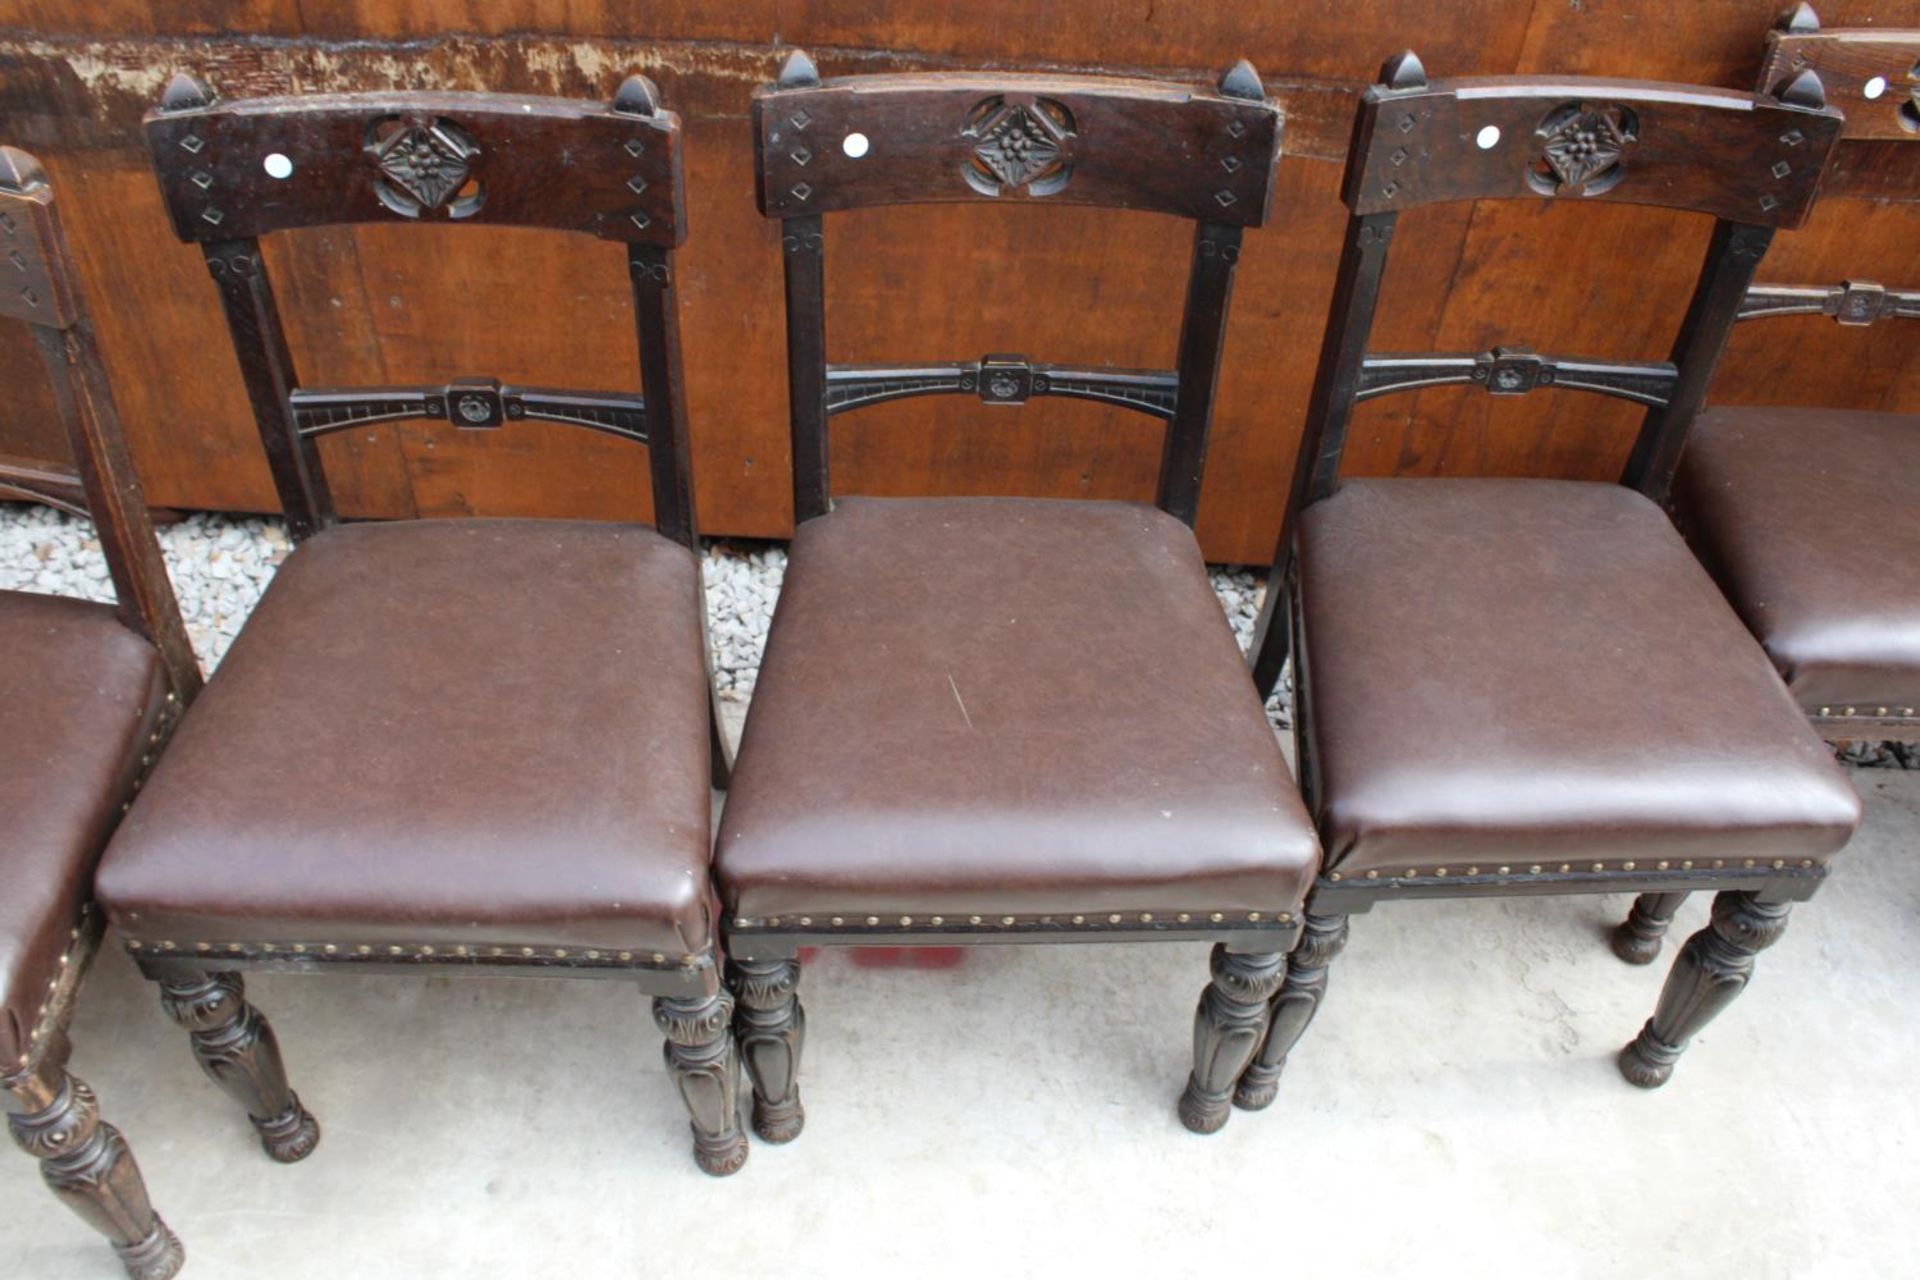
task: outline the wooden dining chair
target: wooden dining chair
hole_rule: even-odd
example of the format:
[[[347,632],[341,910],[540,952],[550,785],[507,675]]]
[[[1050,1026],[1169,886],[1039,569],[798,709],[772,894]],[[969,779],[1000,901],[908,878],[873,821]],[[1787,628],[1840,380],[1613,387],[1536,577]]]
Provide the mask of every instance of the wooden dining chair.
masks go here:
[[[1676,472],[1671,501],[1679,527],[1784,678],[1820,736],[1830,741],[1920,742],[1920,554],[1887,554],[1887,548],[1920,548],[1920,415],[1796,406],[1715,406],[1700,415]],[[1812,8],[1802,4],[1770,36],[1761,84],[1766,87],[1813,69],[1847,116],[1843,137],[1920,148],[1920,30],[1822,30]],[[1738,320],[1821,315],[1849,329],[1920,318],[1920,281],[1905,290],[1862,279],[1832,284],[1754,284],[1738,308]],[[1631,964],[1652,963],[1686,892],[1644,894],[1612,936],[1613,951]]]
[[[801,947],[1213,940],[1212,979],[1196,1015],[1194,1068],[1179,1110],[1190,1129],[1211,1132],[1227,1120],[1232,1083],[1259,1040],[1317,855],[1310,827],[1191,534],[1242,231],[1267,216],[1282,121],[1245,62],[1210,92],[1157,82],[1089,76],[947,73],[822,79],[799,52],[754,102],[760,208],[779,224],[785,271],[796,534],[715,852],[741,1048],[754,1089],[754,1126],[767,1141],[790,1141],[804,1122],[796,1079],[805,1021],[796,995]],[[1038,363],[1010,354],[902,367],[828,363],[825,318],[823,215],[877,206],[956,201],[1095,205],[1173,215],[1195,222],[1174,370],[1139,370]],[[1161,425],[1159,489],[1154,503],[993,498],[836,498],[829,480],[829,421],[884,400],[939,394],[998,408],[1056,396],[1120,406]]]
[[[319,1129],[289,1086],[272,1030],[243,996],[242,970],[608,977],[650,992],[706,1171],[730,1174],[746,1157],[709,888],[711,693],[678,348],[673,252],[685,235],[681,125],[643,76],[629,77],[610,103],[475,93],[362,93],[219,101],[205,84],[178,76],[145,124],[160,186],[179,237],[200,247],[226,312],[242,376],[296,544],[110,848],[98,875],[98,894],[210,1077],[246,1109],[273,1159],[296,1161],[314,1149]],[[304,387],[290,354],[258,237],[278,231],[350,223],[519,226],[582,234],[625,246],[644,395],[512,385],[472,375],[434,386]],[[471,431],[526,431],[533,420],[582,428],[648,447],[655,524],[473,518],[341,524],[321,465],[326,435],[409,418]]]
[[[183,1265],[181,1244],[154,1212],[136,1162],[118,1129],[102,1120],[92,1088],[67,1072],[75,997],[101,935],[102,917],[91,903],[92,872],[110,835],[201,679],[123,437],[46,174],[28,153],[0,145],[0,317],[28,325],[44,359],[70,447],[73,466],[0,458],[0,498],[37,501],[93,520],[114,589],[115,605],[0,590],[0,701],[7,731],[0,733],[0,1077],[12,1137],[40,1166],[53,1193],[110,1241],[134,1280],[166,1280]]]
[[[1663,1084],[1689,1038],[1743,987],[1758,951],[1781,936],[1791,902],[1811,896],[1859,821],[1859,801],[1758,648],[1658,506],[1755,269],[1775,232],[1806,217],[1842,122],[1808,72],[1769,95],[1602,78],[1508,77],[1429,82],[1417,58],[1402,53],[1361,99],[1343,193],[1351,214],[1283,531],[1252,653],[1257,685],[1269,691],[1292,656],[1299,769],[1326,854],[1305,921],[1268,1039],[1238,1088],[1243,1107],[1269,1104],[1288,1054],[1315,1013],[1352,915],[1387,901],[1716,888],[1713,922],[1676,966],[1650,1025],[1619,1059],[1634,1084]],[[1639,203],[1714,217],[1706,257],[1668,362],[1579,359],[1509,347],[1464,354],[1375,354],[1368,340],[1390,247],[1402,213],[1443,202],[1501,199]],[[1502,478],[1337,479],[1355,404],[1391,392],[1445,383],[1512,397],[1552,389],[1610,395],[1648,408],[1621,484]]]

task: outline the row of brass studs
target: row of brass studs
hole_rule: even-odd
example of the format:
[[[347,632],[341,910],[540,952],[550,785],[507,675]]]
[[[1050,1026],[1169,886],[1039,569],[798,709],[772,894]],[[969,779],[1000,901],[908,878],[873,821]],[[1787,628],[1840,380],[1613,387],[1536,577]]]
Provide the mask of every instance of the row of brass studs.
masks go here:
[[[1879,706],[1871,713],[1879,718],[1907,718],[1916,716],[1918,710],[1913,706],[1902,707]],[[1846,706],[1837,713],[1843,717],[1854,717],[1859,714],[1866,714],[1865,710],[1851,706]],[[1836,713],[1832,706],[1821,706],[1818,714],[1822,717],[1833,717]]]
[[[730,923],[734,929],[814,928],[818,919],[821,927],[901,927],[950,928],[1043,926],[1099,929],[1132,924],[1205,924],[1252,923],[1289,924],[1293,919],[1292,913],[1264,913],[1257,911],[1231,914],[1217,911],[1209,913],[1109,913],[1103,919],[1097,915],[993,916],[883,916],[874,914],[847,916],[771,916],[761,920],[737,917]]]
[[[47,995],[39,1009],[25,1050],[20,1056],[18,1064],[22,1070],[29,1066],[32,1056],[40,1041],[44,1039],[53,1026],[53,1005],[68,971],[80,950],[79,943],[84,929],[85,913],[83,909],[82,924],[75,926],[70,932],[69,942],[59,961],[55,973],[48,983]]]
[[[1670,860],[1662,860],[1645,866],[1631,859],[1611,868],[1605,862],[1593,862],[1583,869],[1592,873],[1630,873],[1646,870],[1665,872],[1676,870],[1687,872],[1697,869],[1724,870],[1730,865],[1728,860],[1717,859],[1709,861],[1684,860],[1677,863]],[[1421,877],[1444,878],[1457,874],[1472,877],[1480,876],[1483,869],[1475,864],[1457,872],[1445,866],[1427,870],[1415,868],[1386,878],[1397,880],[1409,880]],[[1521,874],[1531,875],[1554,874],[1571,874],[1582,869],[1580,864],[1563,862],[1557,865],[1533,864],[1521,869]],[[1750,858],[1739,861],[1739,869],[1748,870],[1762,869],[1762,861]],[[1514,866],[1503,865],[1492,869],[1492,873],[1502,877],[1516,874]],[[1774,870],[1785,870],[1791,865],[1787,859],[1775,859],[1765,865]],[[1802,859],[1796,865],[1801,869],[1813,869],[1817,864],[1814,859]],[[1330,881],[1341,882],[1345,873],[1333,871],[1326,876]],[[1374,880],[1381,878],[1380,870],[1368,870],[1365,879]]]
[[[695,955],[671,956],[664,952],[518,946],[292,943],[179,943],[169,940],[149,942],[129,938],[124,941],[130,953],[159,956],[188,955],[214,957],[229,955],[245,958],[303,956],[357,960],[407,959],[446,962],[465,960],[488,960],[529,961],[537,963],[565,962],[571,965],[594,965],[695,969],[711,963],[711,958]]]

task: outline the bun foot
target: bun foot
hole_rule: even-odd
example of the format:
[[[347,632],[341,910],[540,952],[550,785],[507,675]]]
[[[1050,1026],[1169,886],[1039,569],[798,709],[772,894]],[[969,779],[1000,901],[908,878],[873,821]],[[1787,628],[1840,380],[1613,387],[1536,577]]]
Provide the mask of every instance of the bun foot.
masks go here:
[[[715,1177],[729,1176],[737,1172],[746,1162],[750,1150],[745,1134],[736,1129],[724,1139],[711,1139],[695,1126],[695,1161],[704,1172]]]
[[[316,1120],[293,1094],[291,1106],[279,1116],[266,1120],[253,1119],[265,1151],[274,1161],[285,1164],[297,1163],[313,1153],[320,1139],[320,1128]]]
[[[805,1120],[804,1109],[796,1094],[789,1100],[778,1103],[764,1102],[756,1097],[753,1110],[753,1129],[764,1141],[774,1144],[783,1144],[795,1140],[803,1131]]]
[[[182,1269],[185,1260],[184,1247],[168,1226],[156,1217],[154,1228],[147,1237],[131,1245],[113,1245],[131,1280],[172,1280]]]

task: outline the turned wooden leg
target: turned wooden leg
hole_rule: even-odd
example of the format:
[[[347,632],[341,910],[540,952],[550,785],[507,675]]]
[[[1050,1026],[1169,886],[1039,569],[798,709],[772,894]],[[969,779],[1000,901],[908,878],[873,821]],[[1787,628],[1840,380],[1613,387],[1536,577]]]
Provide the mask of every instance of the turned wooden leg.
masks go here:
[[[244,997],[244,983],[239,973],[228,972],[162,983],[162,1007],[175,1022],[189,1031],[193,1052],[202,1069],[222,1090],[246,1109],[267,1154],[278,1162],[293,1163],[311,1154],[320,1138],[319,1126],[289,1086],[277,1039],[265,1018]]]
[[[95,1095],[89,1086],[66,1072],[67,1048],[63,1037],[49,1045],[37,1069],[6,1081],[8,1126],[17,1145],[40,1161],[43,1177],[55,1196],[111,1242],[132,1280],[168,1280],[180,1271],[185,1256],[179,1240],[153,1210],[137,1163],[118,1129],[100,1119]]]
[[[744,1164],[749,1150],[746,1136],[739,1123],[739,1062],[731,1029],[735,1005],[732,994],[724,990],[714,995],[688,998],[657,997],[653,1005],[655,1021],[666,1035],[665,1058],[691,1115],[696,1161],[704,1171],[717,1177],[732,1174]]]
[[[1177,1108],[1182,1122],[1192,1132],[1207,1134],[1222,1129],[1230,1113],[1230,1100],[1236,1082],[1261,1043],[1269,1019],[1268,1001],[1282,981],[1286,963],[1283,953],[1242,954],[1229,952],[1224,944],[1216,944],[1211,957],[1212,980],[1201,996],[1194,1023],[1194,1066]]]
[[[1659,954],[1663,939],[1677,911],[1690,895],[1685,891],[1669,893],[1647,893],[1637,898],[1626,920],[1615,928],[1611,936],[1611,947],[1618,958],[1630,964],[1643,965],[1651,963]]]
[[[1290,1051],[1311,1023],[1327,986],[1327,968],[1345,946],[1349,933],[1347,916],[1306,915],[1301,939],[1288,958],[1284,983],[1272,1002],[1265,1040],[1234,1088],[1233,1104],[1245,1110],[1259,1110],[1269,1106],[1277,1095],[1278,1083]]]
[[[797,1079],[805,1032],[805,1012],[796,995],[801,967],[796,959],[730,961],[727,978],[738,1002],[733,1029],[753,1090],[752,1126],[764,1140],[774,1143],[790,1142],[801,1133],[805,1120]]]
[[[1710,924],[1688,939],[1676,958],[1653,1015],[1636,1038],[1621,1051],[1618,1067],[1630,1082],[1646,1089],[1665,1084],[1690,1039],[1731,1003],[1749,981],[1758,952],[1778,941],[1786,929],[1790,904],[1760,902],[1753,893],[1723,890],[1714,898]]]

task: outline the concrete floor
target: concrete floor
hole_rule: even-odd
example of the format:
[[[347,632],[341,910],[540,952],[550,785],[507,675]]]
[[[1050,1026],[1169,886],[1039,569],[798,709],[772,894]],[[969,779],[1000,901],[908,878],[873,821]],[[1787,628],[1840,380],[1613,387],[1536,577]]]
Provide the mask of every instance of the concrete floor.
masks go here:
[[[1649,1012],[1664,972],[1620,965],[1603,940],[1628,903],[1622,897],[1408,905],[1357,918],[1323,1015],[1295,1055],[1277,1105],[1204,1140],[1181,1130],[1172,1106],[1188,1065],[1188,1026],[1206,960],[1203,946],[978,949],[953,968],[881,968],[830,952],[808,967],[807,1133],[789,1148],[758,1144],[740,1175],[718,1182],[698,1173],[644,1000],[614,982],[397,978],[250,977],[252,997],[276,1024],[297,1087],[325,1129],[317,1154],[292,1168],[267,1162],[242,1115],[205,1081],[127,960],[111,952],[97,965],[75,1026],[75,1066],[134,1144],[157,1204],[186,1242],[195,1280],[330,1277],[1024,1276],[1249,1274],[1911,1276],[1920,1202],[1920,1005],[1910,985],[1920,958],[1920,773],[1856,771],[1867,822],[1845,865],[1762,961],[1754,987],[1694,1045],[1668,1089],[1641,1094],[1617,1077],[1612,1056]],[[108,1280],[119,1273],[109,1250],[43,1192],[31,1161],[0,1157],[0,1273],[37,1280]],[[1676,938],[1702,924],[1700,896],[1681,913]]]

